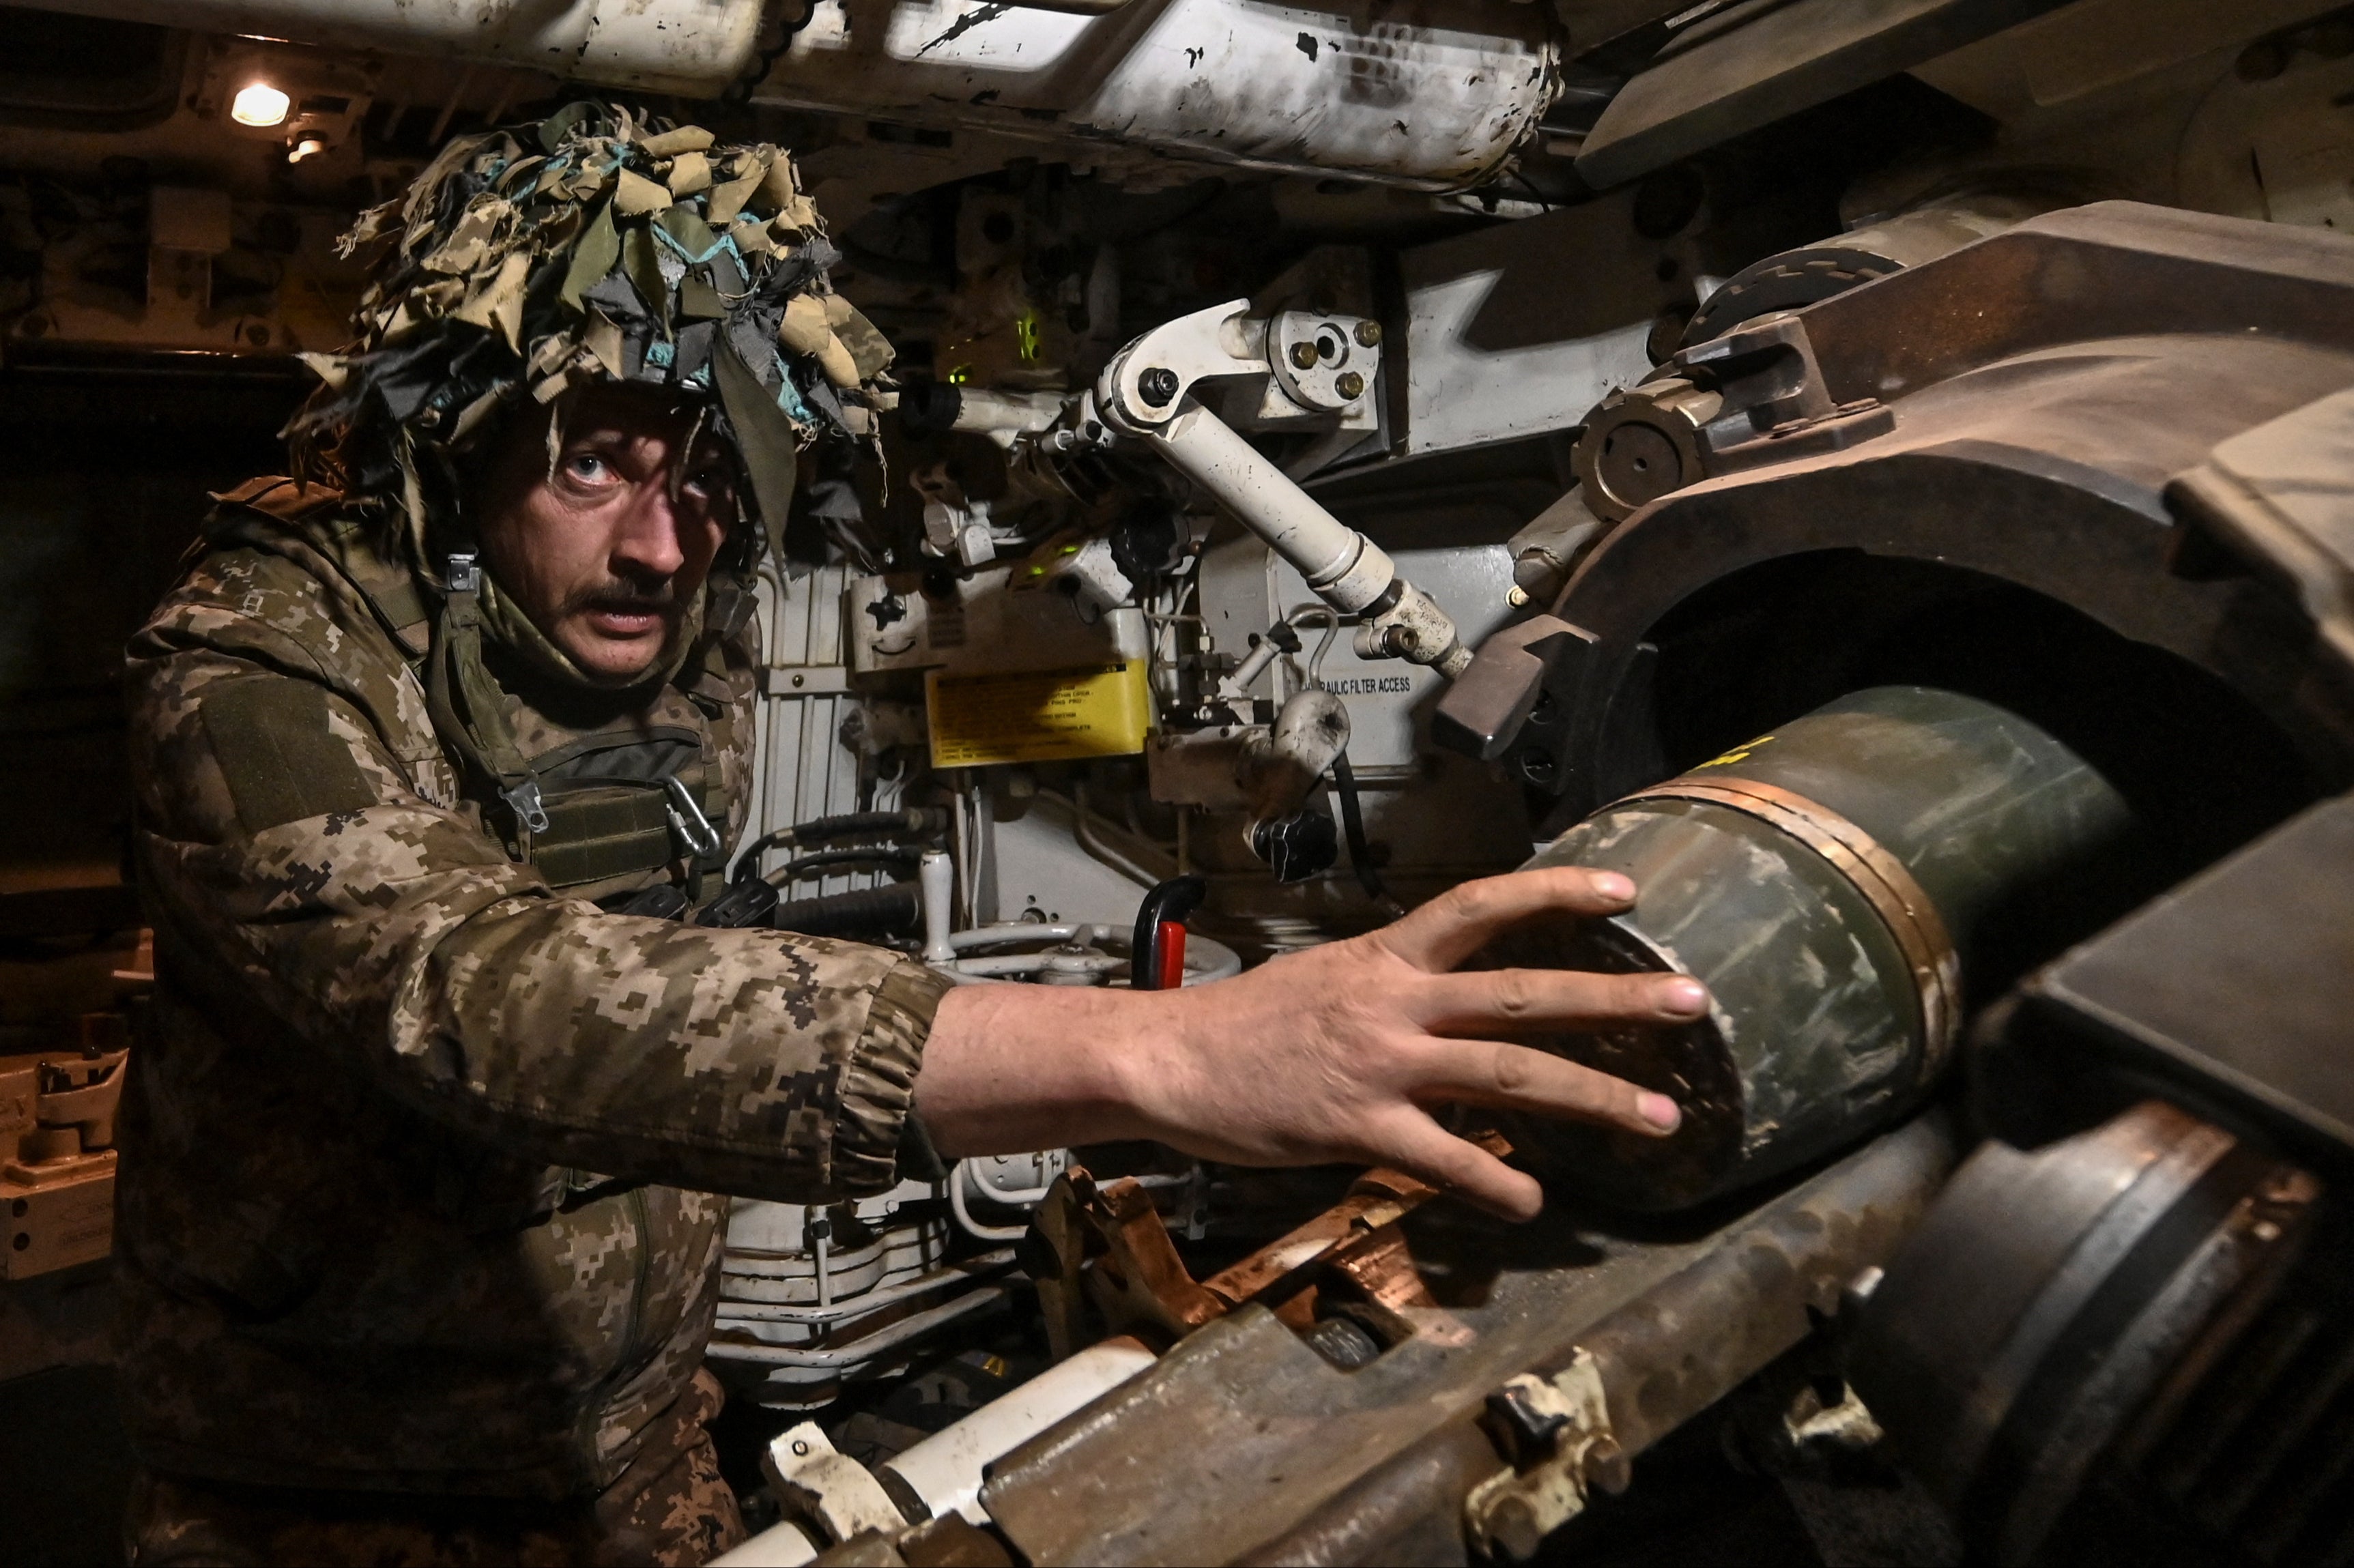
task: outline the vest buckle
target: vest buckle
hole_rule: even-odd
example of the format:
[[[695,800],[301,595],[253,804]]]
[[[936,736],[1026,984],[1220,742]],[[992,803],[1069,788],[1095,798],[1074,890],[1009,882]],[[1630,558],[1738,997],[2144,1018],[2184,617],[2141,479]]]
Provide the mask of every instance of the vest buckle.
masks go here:
[[[536,779],[527,779],[504,789],[500,794],[524,827],[534,834],[546,833],[551,825]]]
[[[684,781],[674,775],[664,780],[666,810],[672,828],[691,858],[700,860],[717,855],[722,848],[720,836]]]

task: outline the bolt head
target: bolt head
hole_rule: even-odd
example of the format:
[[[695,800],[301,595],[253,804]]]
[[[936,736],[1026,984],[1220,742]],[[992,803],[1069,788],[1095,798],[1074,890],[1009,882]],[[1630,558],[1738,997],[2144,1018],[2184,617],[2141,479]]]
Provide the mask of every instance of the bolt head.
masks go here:
[[[1353,400],[1361,397],[1365,389],[1365,380],[1362,374],[1354,371],[1341,373],[1335,380],[1335,388],[1344,398]]]
[[[1313,342],[1303,340],[1293,343],[1288,351],[1288,358],[1295,367],[1301,370],[1313,369],[1320,357]]]
[[[1383,333],[1381,325],[1378,322],[1369,319],[1359,322],[1354,329],[1353,335],[1358,344],[1367,347],[1378,346],[1382,339]]]
[[[1175,399],[1180,388],[1179,378],[1173,370],[1161,366],[1146,368],[1138,378],[1139,394],[1148,405],[1154,408],[1164,408]]]

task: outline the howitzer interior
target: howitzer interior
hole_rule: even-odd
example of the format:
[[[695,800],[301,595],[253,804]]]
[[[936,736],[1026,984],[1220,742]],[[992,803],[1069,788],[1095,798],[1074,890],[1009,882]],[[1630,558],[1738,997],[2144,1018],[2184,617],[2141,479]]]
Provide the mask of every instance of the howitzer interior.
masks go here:
[[[334,237],[417,174],[443,138],[600,94],[791,147],[843,258],[833,281],[897,350],[870,442],[806,450],[785,559],[765,563],[755,812],[720,905],[729,920],[899,946],[963,984],[1189,986],[1381,924],[1461,881],[1531,863],[1628,870],[1644,892],[1624,917],[1519,933],[1476,961],[1691,972],[1716,1001],[1690,1028],[1543,1042],[1682,1100],[1684,1127],[1656,1147],[1518,1119],[1467,1128],[1549,1180],[1547,1215],[1506,1227],[1394,1171],[1233,1170],[1147,1145],[1037,1150],[826,1209],[737,1200],[709,1362],[731,1391],[722,1451],[758,1533],[727,1563],[1978,1562],[2354,1561],[2354,1328],[2345,1203],[2354,1131],[2354,12],[2314,3],[1555,0],[1269,5],[1252,0],[576,1],[555,19],[496,0],[462,28],[404,5],[299,0],[68,0],[0,10],[1,722],[10,738],[0,839],[0,1513],[44,1561],[111,1560],[126,1473],[103,1365],[113,1105],[149,958],[124,863],[119,645],[172,577],[207,492],[280,467],[273,437],[358,295]]]

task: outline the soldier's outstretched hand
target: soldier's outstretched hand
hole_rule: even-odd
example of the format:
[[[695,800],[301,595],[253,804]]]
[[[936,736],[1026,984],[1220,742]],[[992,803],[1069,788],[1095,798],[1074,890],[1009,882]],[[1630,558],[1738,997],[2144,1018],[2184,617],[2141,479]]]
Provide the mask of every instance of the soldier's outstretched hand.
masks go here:
[[[1204,1159],[1261,1166],[1353,1160],[1396,1166],[1510,1218],[1532,1218],[1543,1205],[1537,1181],[1442,1128],[1430,1111],[1449,1102],[1495,1107],[1666,1135],[1680,1120],[1672,1099],[1496,1035],[1550,1030],[1687,1022],[1706,1010],[1706,991],[1688,977],[1528,969],[1458,971],[1455,968],[1510,925],[1545,911],[1599,916],[1629,907],[1636,889],[1620,874],[1562,866],[1468,882],[1375,933],[1279,957],[1226,981],[1146,993],[1007,985],[962,986],[942,1000],[916,1088],[916,1109],[944,1156],[1009,1152],[1124,1139],[1153,1139]]]

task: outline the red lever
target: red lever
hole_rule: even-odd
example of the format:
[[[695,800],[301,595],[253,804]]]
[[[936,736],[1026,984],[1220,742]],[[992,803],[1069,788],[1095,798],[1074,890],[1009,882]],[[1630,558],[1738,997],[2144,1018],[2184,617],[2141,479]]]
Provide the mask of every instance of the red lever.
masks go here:
[[[1155,968],[1159,989],[1176,989],[1183,984],[1186,942],[1186,927],[1181,921],[1164,920],[1155,929]]]

